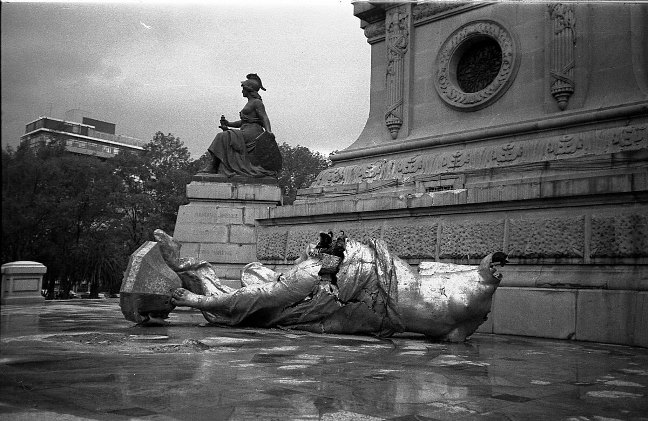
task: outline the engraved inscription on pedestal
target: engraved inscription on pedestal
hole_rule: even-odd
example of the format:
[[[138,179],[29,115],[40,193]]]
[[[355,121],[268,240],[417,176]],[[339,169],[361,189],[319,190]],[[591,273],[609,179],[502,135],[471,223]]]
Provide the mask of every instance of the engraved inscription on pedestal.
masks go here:
[[[220,207],[213,204],[206,204],[192,203],[180,207],[178,217],[180,219],[197,223],[208,224],[243,224],[243,208]]]
[[[206,242],[228,242],[228,227],[224,225],[194,223],[188,222],[177,226],[174,233],[174,237],[177,241],[184,242],[197,242],[201,243]]]
[[[41,279],[39,278],[18,278],[18,277],[14,279],[13,290],[14,292],[33,291],[37,291],[40,289]]]
[[[213,263],[230,263],[246,264],[250,262],[256,261],[256,249],[255,245],[220,244],[219,244],[201,244],[199,254],[199,258]]]

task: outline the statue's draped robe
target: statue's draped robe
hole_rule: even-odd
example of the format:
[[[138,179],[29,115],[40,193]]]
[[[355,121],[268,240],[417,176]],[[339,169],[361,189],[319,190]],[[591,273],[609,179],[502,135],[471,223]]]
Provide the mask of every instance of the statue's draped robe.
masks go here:
[[[179,272],[181,278],[193,277],[197,282],[190,288],[193,292],[204,295],[221,295],[224,301],[219,312],[202,311],[207,320],[213,323],[231,326],[235,325],[264,327],[283,326],[320,333],[374,333],[386,335],[405,330],[395,309],[397,298],[397,281],[392,257],[382,241],[371,240],[367,246],[349,239],[344,257],[337,275],[338,292],[334,293],[329,283],[321,280],[317,274],[321,267],[321,259],[312,257],[294,266],[282,274],[273,271],[256,262],[247,265],[242,274],[242,288],[235,290],[222,286],[214,276],[192,275],[192,271],[199,272],[208,268],[207,264],[202,263],[187,267],[185,273]]]
[[[240,129],[231,129],[217,134],[208,149],[220,162],[218,173],[230,177],[236,175],[244,175],[252,177],[276,176],[277,172],[255,165],[250,162],[249,156],[253,154],[256,144],[255,139],[264,132],[260,119],[252,115],[241,112],[240,117],[242,124]]]

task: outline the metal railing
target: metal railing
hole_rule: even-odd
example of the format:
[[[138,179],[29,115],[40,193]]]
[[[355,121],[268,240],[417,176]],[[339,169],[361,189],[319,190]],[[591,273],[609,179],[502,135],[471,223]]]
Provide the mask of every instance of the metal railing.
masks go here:
[[[120,143],[133,146],[144,147],[148,142],[132,137],[124,135],[116,135],[105,133],[99,132],[95,130],[90,129],[88,135],[89,137],[93,137],[99,139]]]

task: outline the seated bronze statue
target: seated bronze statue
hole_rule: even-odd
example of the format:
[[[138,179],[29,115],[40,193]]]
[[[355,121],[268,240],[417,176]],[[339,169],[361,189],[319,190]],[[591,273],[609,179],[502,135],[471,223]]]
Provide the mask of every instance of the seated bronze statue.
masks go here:
[[[397,332],[421,333],[437,340],[462,341],[472,334],[485,320],[491,306],[492,296],[502,279],[495,266],[506,264],[506,254],[498,252],[485,257],[479,266],[471,266],[432,262],[422,262],[417,273],[407,263],[391,253],[382,240],[372,239],[365,244],[343,236],[344,246],[343,257],[335,271],[336,285],[331,282],[332,277],[320,276],[323,265],[323,255],[312,244],[289,270],[278,273],[257,262],[249,263],[242,272],[240,289],[233,289],[221,284],[211,264],[190,258],[179,258],[180,244],[161,230],[156,230],[155,235],[159,252],[166,263],[178,276],[175,284],[170,284],[171,294],[169,312],[174,306],[185,306],[199,309],[210,323],[227,326],[283,327],[320,333],[390,335]],[[148,316],[128,303],[125,293],[122,302],[122,312],[130,320],[147,322]],[[160,277],[150,273],[149,278]]]
[[[281,168],[281,156],[273,134],[271,130],[271,125],[262,100],[258,92],[265,89],[259,76],[255,74],[248,74],[246,80],[241,83],[243,97],[247,98],[247,102],[239,114],[241,120],[230,122],[222,116],[220,122],[220,128],[224,131],[217,134],[208,149],[207,156],[208,164],[199,172],[205,174],[218,174],[228,177],[239,175],[251,177],[276,177]]]

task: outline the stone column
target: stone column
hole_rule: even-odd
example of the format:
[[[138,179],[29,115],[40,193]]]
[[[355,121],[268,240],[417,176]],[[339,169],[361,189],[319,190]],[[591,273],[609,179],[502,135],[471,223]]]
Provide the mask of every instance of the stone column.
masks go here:
[[[180,207],[173,237],[182,243],[181,257],[194,257],[208,261],[216,267],[218,276],[224,283],[234,287],[240,287],[240,274],[245,264],[257,261],[255,219],[270,217],[272,211],[281,201],[281,192],[276,179],[268,178],[257,179],[237,176],[228,179],[220,176],[198,175],[187,187],[187,196],[190,203]]]
[[[17,304],[36,303],[43,302],[44,298],[41,292],[43,276],[46,272],[46,268],[43,264],[31,261],[17,261],[8,263],[2,265],[1,269],[2,275],[2,292],[0,302],[3,304]]]

